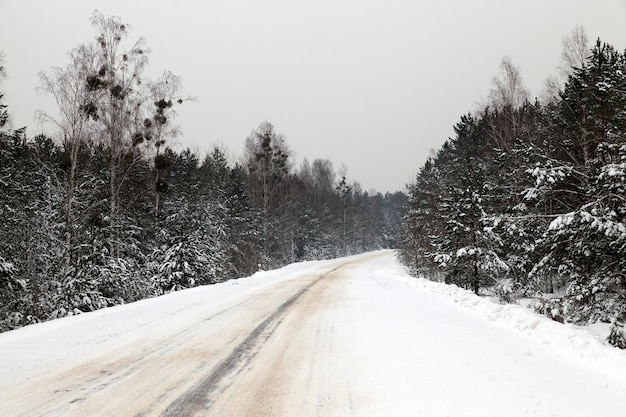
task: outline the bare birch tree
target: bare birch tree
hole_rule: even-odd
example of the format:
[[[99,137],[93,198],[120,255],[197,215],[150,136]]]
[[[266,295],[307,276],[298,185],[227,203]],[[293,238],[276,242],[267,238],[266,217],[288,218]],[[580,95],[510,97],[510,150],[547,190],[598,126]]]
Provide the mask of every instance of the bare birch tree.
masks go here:
[[[586,64],[587,60],[591,54],[591,49],[589,45],[589,40],[584,27],[580,25],[576,25],[572,30],[569,35],[563,37],[562,40],[561,63],[559,67],[559,71],[561,76],[566,79],[572,72],[573,68],[583,68]]]
[[[1,102],[0,103],[0,128],[3,128],[7,123],[9,119],[8,111],[6,110],[7,106]],[[2,52],[0,52],[0,83],[6,78],[6,71],[4,65],[4,56]],[[3,94],[0,91],[0,100],[3,98]]]
[[[52,96],[57,106],[58,114],[52,115],[44,111],[39,111],[39,117],[42,122],[52,124],[59,134],[63,146],[67,154],[63,164],[67,174],[63,208],[65,224],[64,251],[64,260],[65,268],[69,267],[72,262],[75,236],[75,194],[78,186],[79,168],[79,155],[92,139],[96,115],[92,113],[92,95],[85,82],[90,74],[95,56],[93,49],[88,45],[81,45],[73,50],[70,54],[70,64],[65,68],[56,67],[47,72],[39,73],[40,83],[39,90]]]
[[[119,239],[120,193],[128,174],[128,169],[142,156],[135,151],[133,137],[142,121],[141,106],[145,98],[142,76],[148,61],[144,40],[140,38],[127,49],[124,41],[128,34],[129,26],[121,21],[119,17],[107,17],[96,10],[91,18],[91,22],[97,33],[96,41],[90,49],[94,51],[91,72],[86,79],[86,87],[93,96],[93,101],[87,103],[84,111],[99,122],[99,138],[109,150],[109,202],[108,225],[110,229],[109,243],[112,254],[116,255]]]
[[[524,84],[519,70],[512,62],[510,56],[504,56],[501,61],[499,73],[492,78],[492,88],[489,93],[489,107],[495,110],[496,117],[490,118],[491,124],[491,132],[495,147],[504,150],[509,150],[518,134],[518,127],[521,123],[519,109],[528,101],[529,93]]]
[[[147,106],[144,106],[145,115],[142,124],[143,131],[139,130],[133,134],[133,141],[134,147],[144,142],[149,155],[154,159],[155,181],[155,212],[158,217],[162,203],[162,197],[167,189],[166,173],[171,163],[161,152],[167,141],[176,138],[180,133],[179,127],[173,122],[176,115],[175,106],[193,98],[188,97],[184,99],[179,95],[182,88],[182,81],[180,77],[166,70],[159,79],[147,82]]]
[[[591,49],[589,45],[589,40],[584,27],[580,25],[576,25],[568,35],[562,37],[562,47],[560,59],[556,74],[549,76],[544,83],[544,90],[542,94],[543,101],[549,102],[557,99],[559,94],[568,78],[573,72],[574,68],[583,68],[586,64],[587,60],[591,53]]]
[[[514,109],[520,108],[529,99],[529,93],[524,84],[519,69],[512,62],[510,56],[504,56],[501,61],[500,66],[500,70],[498,74],[492,78],[492,88],[489,93],[489,104],[496,110],[501,111],[506,107],[510,107]]]
[[[249,185],[253,199],[259,204],[261,212],[262,236],[262,258],[261,263],[266,265],[271,260],[271,241],[277,234],[275,229],[279,226],[276,221],[278,217],[283,216],[288,199],[284,195],[286,180],[291,170],[290,151],[282,134],[276,133],[272,124],[265,121],[246,138],[244,153],[245,165],[250,175]]]

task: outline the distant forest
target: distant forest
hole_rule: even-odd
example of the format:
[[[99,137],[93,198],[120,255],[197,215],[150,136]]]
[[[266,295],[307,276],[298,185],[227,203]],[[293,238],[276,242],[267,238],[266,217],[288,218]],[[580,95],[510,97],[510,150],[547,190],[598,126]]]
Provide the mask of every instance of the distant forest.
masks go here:
[[[455,134],[424,165],[409,188],[409,208],[400,249],[402,259],[414,273],[461,286],[482,294],[496,295],[506,302],[529,296],[536,299],[535,309],[555,320],[583,324],[601,321],[615,323],[614,328],[620,328],[626,316],[626,56],[610,45],[599,40],[589,47],[584,29],[579,27],[563,39],[562,63],[557,74],[546,81],[546,91],[541,100],[530,101],[519,72],[509,58],[503,58],[501,72],[493,78],[493,88],[484,109],[464,115],[455,127]]]
[[[55,127],[53,135],[27,136],[26,128],[8,129],[9,112],[0,92],[0,331],[193,287],[245,276],[298,261],[333,258],[376,249],[398,247],[407,198],[403,192],[370,195],[327,159],[306,160],[296,169],[286,138],[265,120],[246,139],[241,160],[230,161],[227,150],[216,147],[205,157],[188,150],[176,151],[169,145],[177,135],[176,108],[189,100],[181,94],[183,80],[168,71],[154,81],[143,76],[148,62],[145,46],[141,40],[127,47],[127,27],[118,17],[107,17],[95,12],[91,19],[97,37],[71,51],[69,64],[64,68],[53,68],[40,74],[40,89],[54,98],[58,108],[53,114],[41,113],[41,119]],[[0,61],[0,76],[6,73]]]

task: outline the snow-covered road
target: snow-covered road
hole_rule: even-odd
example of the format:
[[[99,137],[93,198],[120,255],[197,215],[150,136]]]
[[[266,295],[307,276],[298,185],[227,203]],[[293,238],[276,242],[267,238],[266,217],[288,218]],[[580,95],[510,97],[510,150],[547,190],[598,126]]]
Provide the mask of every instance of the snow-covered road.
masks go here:
[[[395,260],[393,251],[383,251],[337,260],[295,264],[276,271],[259,273],[253,277],[167,295],[162,297],[33,326],[0,335],[0,416],[350,416],[573,416],[625,415],[626,354],[603,344],[586,331],[552,322],[518,306],[501,306],[456,288],[407,277]]]

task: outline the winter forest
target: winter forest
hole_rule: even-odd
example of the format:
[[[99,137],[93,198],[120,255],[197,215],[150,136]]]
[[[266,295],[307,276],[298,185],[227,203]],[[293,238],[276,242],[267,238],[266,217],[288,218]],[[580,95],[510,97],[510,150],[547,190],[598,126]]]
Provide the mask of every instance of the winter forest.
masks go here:
[[[122,20],[95,12],[91,19],[95,37],[72,50],[66,67],[41,71],[38,89],[54,99],[56,110],[38,114],[51,132],[28,137],[26,128],[9,129],[9,106],[0,101],[0,331],[207,284],[237,278],[303,260],[327,259],[383,248],[397,248],[399,257],[413,275],[449,283],[508,302],[532,298],[536,311],[558,321],[575,323],[612,322],[617,336],[626,316],[626,55],[599,39],[591,44],[581,26],[564,38],[561,64],[556,75],[548,78],[542,99],[532,99],[511,59],[505,56],[484,106],[461,117],[451,138],[426,161],[405,193],[370,194],[327,159],[306,160],[297,167],[286,137],[267,120],[252,128],[238,159],[231,158],[229,150],[216,146],[205,155],[173,146],[179,133],[175,110],[194,101],[183,93],[183,79],[167,71],[156,80],[146,77],[149,51],[143,40],[132,41]],[[626,339],[616,337],[612,343],[626,347]],[[0,62],[0,76],[4,75],[9,62]]]
[[[191,99],[182,94],[182,79],[168,71],[154,81],[144,76],[148,63],[147,47],[141,39],[129,46],[128,28],[118,17],[108,17],[96,12],[91,19],[96,38],[71,50],[68,66],[41,72],[39,90],[54,98],[57,110],[39,115],[44,122],[55,127],[54,134],[28,137],[26,128],[8,129],[9,109],[0,94],[0,332],[29,324],[129,302],[195,286],[251,275],[255,271],[275,268],[295,261],[333,258],[375,249],[396,247],[407,202],[405,193],[369,195],[356,181],[349,180],[344,167],[337,172],[329,159],[304,160],[296,169],[287,140],[270,122],[264,121],[242,140],[244,147],[241,159],[232,161],[227,150],[217,146],[204,157],[188,149],[176,152],[170,145],[177,136],[176,108]]]
[[[548,79],[545,98],[530,101],[517,69],[506,57],[502,62],[501,72],[494,78],[488,104],[483,110],[463,116],[455,127],[455,134],[424,165],[409,188],[409,209],[400,250],[403,261],[414,273],[461,286],[482,294],[489,293],[509,302],[524,297],[535,298],[534,309],[558,321],[584,324],[602,321],[619,330],[626,314],[626,56],[600,39],[589,45],[584,30],[578,26],[570,35],[563,38],[562,64],[557,75]],[[625,346],[623,336],[613,343]]]

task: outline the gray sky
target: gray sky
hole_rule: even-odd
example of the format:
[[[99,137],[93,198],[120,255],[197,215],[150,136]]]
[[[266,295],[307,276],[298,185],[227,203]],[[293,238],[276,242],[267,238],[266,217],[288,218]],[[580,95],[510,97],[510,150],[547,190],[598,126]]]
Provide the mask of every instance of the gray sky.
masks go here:
[[[475,110],[488,93],[491,78],[497,73],[501,58],[508,54],[519,68],[532,97],[540,95],[546,77],[555,73],[561,50],[561,38],[579,24],[585,28],[592,44],[598,36],[622,51],[626,46],[626,0],[317,0],[313,1],[281,0],[134,1],[126,0],[0,0],[0,46],[8,75],[1,87],[15,127],[27,126],[30,136],[42,131],[34,117],[35,111],[52,105],[50,99],[35,92],[40,71],[68,65],[68,52],[80,43],[91,41],[96,35],[88,20],[94,9],[120,17],[131,26],[129,41],[144,37],[152,51],[147,75],[155,77],[167,69],[182,77],[186,94],[198,97],[198,101],[180,106],[178,121],[182,129],[181,145],[203,152],[220,143],[237,159],[251,130],[267,119],[285,136],[299,164],[302,159],[329,158],[338,170],[345,163],[350,178],[361,183],[365,190],[388,191],[402,190],[411,181],[432,150],[442,146],[462,114]]]

